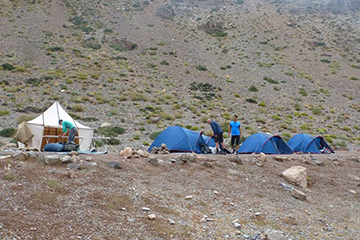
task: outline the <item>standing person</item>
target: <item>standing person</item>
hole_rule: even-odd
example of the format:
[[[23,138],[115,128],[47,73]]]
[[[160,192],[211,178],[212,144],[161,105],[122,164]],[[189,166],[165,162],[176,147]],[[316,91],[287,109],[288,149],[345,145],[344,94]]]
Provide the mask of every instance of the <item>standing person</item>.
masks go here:
[[[216,151],[216,153],[219,153],[219,143],[221,144],[223,151],[226,149],[223,138],[223,131],[220,126],[216,121],[212,121],[211,119],[208,119],[207,122],[211,127],[212,128],[215,139]]]
[[[74,124],[68,121],[63,121],[61,118],[59,121],[59,125],[62,126],[62,132],[60,136],[59,137],[61,138],[70,130],[67,143],[75,142],[74,141],[77,131],[77,129]]]
[[[240,141],[241,137],[241,126],[240,122],[237,121],[238,117],[237,115],[234,115],[233,121],[230,122],[229,126],[228,135],[230,136],[231,133],[231,145],[233,149],[233,153],[235,153],[239,148]],[[236,145],[236,149],[235,147]]]

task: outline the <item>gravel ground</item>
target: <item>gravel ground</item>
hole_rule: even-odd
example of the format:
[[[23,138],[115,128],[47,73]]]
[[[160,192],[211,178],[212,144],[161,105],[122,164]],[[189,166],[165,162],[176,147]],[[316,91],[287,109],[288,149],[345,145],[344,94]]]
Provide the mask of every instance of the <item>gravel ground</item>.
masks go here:
[[[275,230],[283,232],[287,239],[360,239],[360,178],[360,163],[355,160],[360,158],[359,152],[341,152],[334,155],[291,155],[283,162],[276,161],[274,156],[267,156],[266,162],[259,162],[256,155],[230,155],[222,156],[198,155],[194,162],[181,162],[177,154],[155,155],[157,159],[152,164],[145,158],[125,158],[116,154],[98,155],[81,155],[76,159],[81,170],[74,170],[76,177],[70,178],[66,164],[47,165],[43,162],[44,154],[23,161],[10,158],[0,160],[0,239],[245,239],[267,239],[261,233]],[[280,186],[281,182],[287,183],[280,173],[292,166],[303,166],[307,168],[308,182],[308,189],[303,189],[307,196],[307,200],[301,202]],[[120,162],[123,169],[116,169],[109,166],[108,161]],[[151,214],[155,214],[156,220],[148,219]]]

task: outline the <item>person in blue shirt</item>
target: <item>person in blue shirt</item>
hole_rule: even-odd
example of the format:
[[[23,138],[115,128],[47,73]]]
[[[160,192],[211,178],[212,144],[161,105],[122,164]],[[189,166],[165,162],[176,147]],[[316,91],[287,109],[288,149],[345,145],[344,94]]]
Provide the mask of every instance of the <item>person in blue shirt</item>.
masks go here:
[[[234,115],[233,121],[231,121],[229,126],[228,135],[230,136],[231,133],[231,145],[233,149],[233,153],[234,153],[239,149],[241,136],[241,126],[240,122],[237,121],[238,117],[237,115]],[[235,147],[236,145],[236,149]]]
[[[62,126],[62,132],[60,136],[59,137],[61,138],[70,130],[67,143],[71,143],[74,142],[75,137],[77,133],[77,129],[74,124],[68,121],[63,121],[61,118],[59,121],[59,125]]]
[[[219,143],[221,144],[223,151],[226,149],[223,138],[223,131],[220,126],[216,121],[212,121],[211,119],[208,119],[207,122],[211,127],[213,131],[215,141],[216,149],[216,153],[219,153]]]

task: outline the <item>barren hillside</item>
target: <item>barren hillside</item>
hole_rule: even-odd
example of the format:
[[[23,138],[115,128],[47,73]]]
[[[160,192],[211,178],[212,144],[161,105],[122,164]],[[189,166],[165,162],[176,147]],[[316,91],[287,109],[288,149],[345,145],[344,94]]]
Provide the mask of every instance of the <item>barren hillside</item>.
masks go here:
[[[263,0],[201,1],[131,1],[90,0],[72,1],[5,1],[0,1],[0,79],[1,87],[0,126],[2,130],[16,127],[18,122],[33,118],[57,99],[79,121],[96,128],[105,121],[125,129],[125,134],[114,137],[113,144],[130,145],[136,148],[143,148],[151,142],[151,135],[170,125],[178,124],[191,129],[209,129],[204,122],[209,116],[219,121],[225,128],[232,114],[240,115],[245,137],[260,130],[282,135],[286,139],[299,132],[305,132],[323,135],[334,147],[354,150],[359,148],[360,79],[359,10],[357,1],[267,1]]]

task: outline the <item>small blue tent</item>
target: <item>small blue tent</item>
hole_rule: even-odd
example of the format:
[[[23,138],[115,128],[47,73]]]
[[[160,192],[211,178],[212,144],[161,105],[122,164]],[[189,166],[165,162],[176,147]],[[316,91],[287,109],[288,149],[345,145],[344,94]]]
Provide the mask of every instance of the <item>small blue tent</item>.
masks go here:
[[[280,136],[275,135],[275,136],[270,135],[272,134],[264,133],[256,133],[247,138],[240,147],[238,151],[238,153],[246,154],[251,153],[262,153],[260,152],[267,154],[291,154],[294,152],[293,151]]]
[[[324,138],[320,136],[316,137],[309,134],[302,133],[294,136],[288,141],[288,145],[296,152],[307,153],[335,153],[327,143]]]
[[[213,147],[215,146],[214,140],[202,135],[202,132],[193,131],[183,128],[179,126],[170,126],[165,129],[152,143],[148,150],[150,152],[153,147],[157,147],[160,148],[161,144],[165,143],[170,152],[190,152],[201,153],[200,146],[202,144],[207,145]]]

